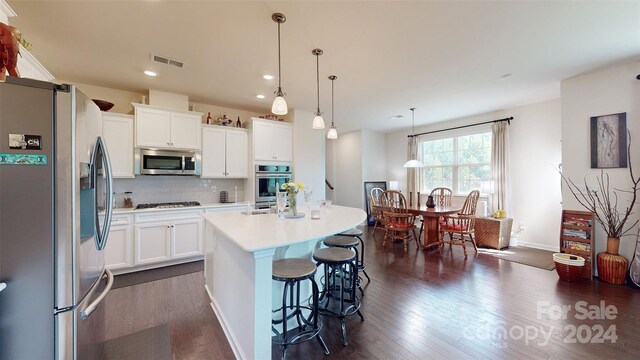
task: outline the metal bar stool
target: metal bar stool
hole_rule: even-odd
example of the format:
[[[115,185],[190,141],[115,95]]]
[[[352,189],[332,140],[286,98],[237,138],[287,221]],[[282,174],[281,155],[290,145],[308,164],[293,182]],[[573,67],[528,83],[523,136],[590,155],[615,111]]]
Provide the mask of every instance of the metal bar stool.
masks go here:
[[[359,268],[358,263],[359,256],[358,255],[358,240],[354,238],[351,238],[334,236],[327,238],[323,241],[324,245],[330,248],[333,247],[343,248],[350,249],[354,250],[355,254],[356,264],[356,268]],[[357,272],[353,273],[356,278],[357,286],[363,296],[365,295],[364,291],[361,286],[361,282]],[[350,273],[347,275],[351,276],[352,274]]]
[[[323,288],[320,294],[318,308],[318,314],[325,316],[337,317],[340,320],[342,333],[343,343],[346,346],[348,342],[345,319],[346,317],[357,313],[363,322],[364,318],[359,309],[361,304],[357,296],[357,275],[356,254],[354,250],[336,247],[318,249],[314,252],[313,258],[318,265],[324,264],[324,278]]]
[[[358,238],[361,248],[360,252],[360,256],[358,266],[358,271],[363,273],[369,282],[372,281],[368,275],[365,270],[366,266],[364,263],[365,244],[362,238],[363,234],[362,230],[355,228],[339,233],[335,236],[340,236]]]
[[[320,334],[322,325],[318,318],[319,291],[318,286],[314,278],[317,268],[311,260],[292,258],[274,261],[272,265],[272,280],[284,282],[284,288],[281,307],[275,310],[274,313],[281,312],[283,318],[272,320],[272,331],[275,335],[273,342],[281,346],[282,352],[282,359],[285,359],[288,346],[298,344],[316,338],[322,347],[325,354],[329,356],[329,351]],[[300,283],[305,280],[310,280],[312,288],[312,296],[309,306],[301,306],[300,291]],[[287,321],[294,318],[297,320],[298,327],[294,329],[288,329]],[[275,325],[282,324],[282,333],[278,332]],[[302,312],[308,312],[307,316]],[[296,296],[294,300],[294,291]]]

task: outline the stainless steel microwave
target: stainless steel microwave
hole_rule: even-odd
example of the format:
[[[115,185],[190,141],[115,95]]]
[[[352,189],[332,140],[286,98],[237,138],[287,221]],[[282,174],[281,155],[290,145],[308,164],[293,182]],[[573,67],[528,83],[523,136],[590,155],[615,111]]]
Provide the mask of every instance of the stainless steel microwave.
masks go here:
[[[200,153],[195,151],[180,151],[164,150],[136,149],[135,160],[136,166],[135,173],[142,175],[201,175],[201,170],[200,164],[201,158]]]

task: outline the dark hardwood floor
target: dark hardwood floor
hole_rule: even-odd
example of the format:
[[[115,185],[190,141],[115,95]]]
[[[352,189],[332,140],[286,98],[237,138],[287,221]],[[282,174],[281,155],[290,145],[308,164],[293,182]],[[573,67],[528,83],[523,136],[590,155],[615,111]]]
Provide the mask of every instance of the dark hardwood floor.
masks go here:
[[[346,321],[350,343],[345,347],[341,342],[339,322],[335,319],[325,319],[322,334],[331,352],[328,358],[337,359],[620,359],[640,359],[640,291],[623,286],[615,286],[596,281],[591,282],[569,283],[559,281],[555,272],[506,261],[485,254],[463,258],[461,247],[445,248],[444,253],[418,251],[413,242],[405,255],[400,243],[384,248],[371,235],[371,229],[365,229],[367,271],[373,281],[364,286],[367,295],[362,298],[362,312],[367,320],[362,323],[356,315]],[[211,309],[203,285],[203,274],[199,272],[113,290],[106,300],[108,338],[117,338],[166,324],[170,335],[173,359],[230,359],[234,356]],[[579,320],[575,305],[582,300],[588,305],[599,306],[601,301],[616,308],[617,314],[614,320]],[[290,347],[288,354],[289,359],[317,359],[325,357],[316,341]],[[539,312],[539,307],[547,308],[544,304],[572,306],[565,317],[545,311]],[[617,339],[613,344],[606,335],[603,343],[596,343],[610,326],[614,326]],[[280,356],[274,348],[274,359]]]

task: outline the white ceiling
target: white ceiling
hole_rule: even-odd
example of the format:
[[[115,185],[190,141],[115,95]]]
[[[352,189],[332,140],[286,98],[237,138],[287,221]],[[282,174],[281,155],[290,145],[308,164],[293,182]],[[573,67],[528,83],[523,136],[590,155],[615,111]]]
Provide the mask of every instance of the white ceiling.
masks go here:
[[[326,119],[330,119],[330,75],[335,73],[336,122],[339,132],[361,129],[384,131],[410,127],[410,107],[416,107],[416,125],[447,120],[559,97],[561,80],[595,69],[640,59],[640,2],[524,1],[499,2],[479,1],[464,2],[400,1],[353,2],[203,1],[8,1],[19,17],[10,20],[33,45],[33,53],[56,78],[140,92],[150,88],[186,94],[193,101],[240,108],[268,113],[277,81],[262,79],[264,73],[277,75],[277,25],[271,19],[272,12],[283,12],[288,18],[282,26],[283,87],[291,108],[316,111],[315,58],[310,52],[317,46],[325,51],[320,58],[321,107]],[[185,61],[183,70],[150,62],[151,52]],[[158,78],[149,78],[141,73],[145,68],[159,72]],[[405,115],[401,120],[388,120],[395,114]],[[266,99],[258,100],[255,94],[266,94]],[[500,79],[505,74],[513,74],[508,80]]]

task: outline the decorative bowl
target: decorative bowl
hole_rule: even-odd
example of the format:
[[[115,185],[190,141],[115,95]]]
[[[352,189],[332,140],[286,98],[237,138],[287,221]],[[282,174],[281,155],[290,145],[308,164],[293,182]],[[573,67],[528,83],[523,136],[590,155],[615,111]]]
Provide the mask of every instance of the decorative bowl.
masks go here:
[[[96,99],[92,99],[92,100],[100,109],[102,111],[106,112],[113,108],[114,104],[110,102],[103,100]]]

